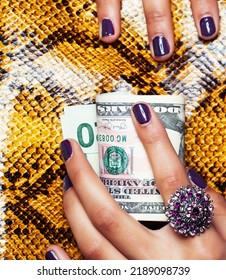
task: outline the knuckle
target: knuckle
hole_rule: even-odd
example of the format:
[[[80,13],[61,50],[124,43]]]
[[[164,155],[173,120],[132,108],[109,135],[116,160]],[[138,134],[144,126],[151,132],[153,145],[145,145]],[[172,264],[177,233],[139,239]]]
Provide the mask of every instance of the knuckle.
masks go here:
[[[114,234],[118,232],[119,228],[119,225],[117,221],[118,214],[119,216],[118,210],[114,209],[114,207],[108,206],[109,205],[103,207],[97,211],[96,212],[94,216],[94,220],[97,228],[102,232],[106,233],[110,233],[110,234],[114,233]]]
[[[99,242],[101,241],[96,239],[95,241],[94,241],[90,244],[86,244],[86,248],[84,253],[83,253],[86,259],[89,260],[96,260],[101,259],[101,252],[103,251],[103,247],[102,242]]]
[[[165,133],[160,130],[158,130],[152,127],[146,127],[147,130],[143,132],[140,136],[141,140],[143,144],[148,146],[151,145],[157,145],[162,142],[162,138],[163,140],[165,136]]]
[[[163,176],[163,177],[158,180],[158,184],[162,186],[162,185],[166,186],[168,190],[172,190],[172,193],[177,189],[180,187],[181,187],[181,179],[179,174],[177,173],[179,172],[171,172],[171,174]]]
[[[166,21],[167,17],[165,13],[163,12],[165,11],[158,11],[154,10],[156,11],[147,11],[145,15],[146,15],[146,20],[148,24],[151,23],[160,23],[164,21]]]
[[[80,182],[84,181],[84,180],[87,176],[87,172],[89,172],[89,167],[85,166],[82,161],[81,165],[77,166],[70,166],[70,168],[67,168],[68,173],[70,173],[70,179],[72,183],[73,181],[73,185],[76,187],[79,183]]]

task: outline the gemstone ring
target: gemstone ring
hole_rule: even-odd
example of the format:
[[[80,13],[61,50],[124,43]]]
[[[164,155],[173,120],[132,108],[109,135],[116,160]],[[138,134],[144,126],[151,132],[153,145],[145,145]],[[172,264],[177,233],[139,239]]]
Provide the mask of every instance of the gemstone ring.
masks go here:
[[[172,194],[167,206],[165,214],[171,227],[177,232],[182,235],[187,236],[194,236],[199,235],[205,231],[206,229],[210,227],[212,219],[214,206],[211,199],[209,194],[206,194],[205,190],[202,189],[197,186],[189,186],[181,187],[173,194]]]

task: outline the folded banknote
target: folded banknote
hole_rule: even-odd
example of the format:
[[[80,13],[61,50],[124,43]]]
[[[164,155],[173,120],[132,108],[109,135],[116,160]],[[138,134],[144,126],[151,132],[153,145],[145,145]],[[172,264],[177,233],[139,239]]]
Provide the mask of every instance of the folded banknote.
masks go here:
[[[150,104],[157,113],[165,128],[172,144],[182,162],[184,159],[184,99],[180,96],[169,95],[143,96],[122,92],[111,92],[113,93],[100,94],[96,96],[96,104],[70,106],[64,108],[64,113],[61,117],[62,130],[64,138],[73,138],[77,140],[91,165],[100,178],[107,189],[120,206],[124,210],[140,221],[166,221],[165,212],[165,207],[161,196],[155,183],[154,176],[144,148],[135,130],[131,117],[131,108],[134,103],[139,102],[145,102]]]

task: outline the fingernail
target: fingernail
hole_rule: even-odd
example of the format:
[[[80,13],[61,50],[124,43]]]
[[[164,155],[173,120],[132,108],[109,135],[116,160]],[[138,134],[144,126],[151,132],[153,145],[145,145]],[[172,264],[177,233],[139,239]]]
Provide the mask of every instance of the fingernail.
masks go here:
[[[114,28],[111,20],[109,19],[103,19],[102,22],[102,35],[101,33],[102,37],[104,37],[114,35]]]
[[[166,55],[170,52],[170,49],[169,44],[167,40],[164,36],[160,35],[158,36],[156,36],[153,40],[153,46],[154,54],[156,57],[160,57]]]
[[[146,123],[150,122],[151,118],[151,113],[149,109],[148,105],[147,105],[143,103],[137,103],[139,104],[135,104],[132,108],[134,115],[137,121],[141,124],[148,124]]]
[[[189,178],[192,183],[197,186],[203,189],[204,189],[208,186],[207,185],[205,181],[193,168],[189,168],[187,172]]]
[[[63,158],[64,158],[64,161],[66,161],[71,157],[72,153],[72,149],[71,144],[69,140],[65,140],[61,142],[60,146]]]
[[[214,21],[212,17],[210,16],[206,16],[208,17],[203,17],[200,21],[200,27],[202,36],[209,37],[213,35],[216,31],[216,29]]]
[[[71,188],[72,187],[72,183],[68,175],[67,174],[64,178],[63,183],[63,188],[64,192],[65,192]]]
[[[54,251],[50,250],[51,251],[47,251],[45,256],[46,260],[58,260],[58,258],[55,253]]]

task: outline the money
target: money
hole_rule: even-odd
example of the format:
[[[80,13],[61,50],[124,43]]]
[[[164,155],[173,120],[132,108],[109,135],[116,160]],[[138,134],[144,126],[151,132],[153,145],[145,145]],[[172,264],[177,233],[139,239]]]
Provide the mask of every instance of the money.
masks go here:
[[[99,166],[98,145],[96,136],[97,134],[96,109],[96,104],[89,104],[85,105],[69,106],[64,108],[64,113],[61,117],[61,124],[62,128],[63,138],[72,138],[76,140],[80,145],[83,151],[94,170],[99,175]]]
[[[137,135],[131,117],[131,107],[135,102],[142,101],[146,102],[152,105],[164,125],[175,150],[183,162],[184,146],[184,99],[180,96],[139,96],[123,92],[114,92],[105,94],[97,95],[96,101],[96,105],[89,105],[73,106],[75,108],[65,109],[64,122],[62,123],[63,131],[63,136],[75,138],[80,144],[89,161],[91,152],[95,152],[96,160],[91,163],[108,191],[118,203],[120,207],[140,221],[166,221],[164,204],[155,182],[153,173],[144,148]],[[92,133],[87,130],[88,123],[92,128],[95,140],[96,141],[92,141],[93,137]],[[82,133],[82,142],[78,135],[78,128],[83,128]],[[85,147],[81,144],[93,143],[93,146]],[[74,128],[76,133],[72,135]],[[91,114],[91,109],[95,111]],[[98,167],[94,165],[98,162]],[[67,134],[64,128],[66,126]]]

